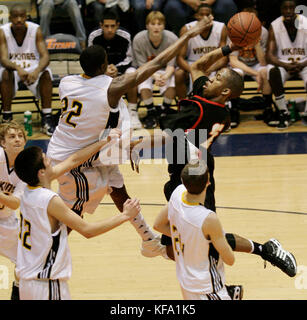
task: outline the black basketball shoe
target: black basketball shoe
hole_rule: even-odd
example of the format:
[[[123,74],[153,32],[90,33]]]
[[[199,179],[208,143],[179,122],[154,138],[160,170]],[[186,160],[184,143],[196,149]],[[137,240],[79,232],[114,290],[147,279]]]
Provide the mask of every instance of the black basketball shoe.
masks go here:
[[[280,243],[275,239],[271,239],[265,243],[262,247],[262,252],[261,256],[264,260],[269,262],[274,266],[278,267],[280,269],[290,277],[294,277],[296,275],[297,271],[297,265],[295,257],[289,252],[283,249]]]
[[[243,296],[243,286],[241,285],[226,285],[226,287],[228,294],[231,298],[233,300],[242,300]]]

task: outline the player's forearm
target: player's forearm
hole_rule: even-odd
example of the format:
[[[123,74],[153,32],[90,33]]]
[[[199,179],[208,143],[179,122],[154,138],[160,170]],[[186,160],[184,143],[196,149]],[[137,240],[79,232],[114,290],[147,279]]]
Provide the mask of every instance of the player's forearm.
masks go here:
[[[227,66],[228,61],[227,57],[224,57],[222,58],[217,61],[206,70],[209,74],[212,72],[217,71],[222,68]]]
[[[40,58],[39,63],[36,69],[37,72],[39,73],[46,69],[46,68],[49,64],[49,55],[44,55],[44,56]]]
[[[90,145],[85,148],[78,151],[73,154],[64,161],[53,167],[53,174],[51,178],[51,180],[58,178],[66,172],[70,171],[72,169],[77,167],[85,162],[95,154],[104,146],[109,142],[107,142],[102,140]]]
[[[15,70],[18,71],[18,69],[21,69],[18,65],[7,58],[2,58],[0,61],[1,65],[6,69],[13,71]]]
[[[191,65],[191,70],[196,70],[205,71],[205,72],[216,62],[220,59],[224,57],[221,47],[206,54],[199,59]]]
[[[189,73],[190,73],[190,66],[188,62],[181,56],[178,56],[176,61],[178,66],[183,70]]]
[[[12,195],[7,195],[2,192],[0,192],[0,203],[5,206],[9,207],[10,209],[15,210],[19,208],[20,204],[20,200],[16,197]]]
[[[287,64],[281,61],[274,55],[269,51],[271,50],[268,50],[266,58],[267,58],[268,63],[272,64],[273,65],[278,66],[285,67]]]
[[[81,234],[87,238],[91,238],[107,232],[117,227],[123,223],[129,220],[126,215],[120,213],[108,219],[94,223],[87,223],[85,227],[78,231],[81,233]]]

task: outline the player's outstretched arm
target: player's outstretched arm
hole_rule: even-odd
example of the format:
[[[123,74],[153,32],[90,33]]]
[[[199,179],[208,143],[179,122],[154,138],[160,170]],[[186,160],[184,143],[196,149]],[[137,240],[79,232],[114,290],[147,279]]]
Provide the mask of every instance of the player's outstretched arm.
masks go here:
[[[98,222],[92,223],[87,222],[78,215],[68,208],[60,197],[56,196],[50,200],[47,210],[49,217],[51,217],[50,221],[55,229],[57,225],[56,221],[60,221],[71,229],[76,231],[84,236],[84,237],[89,238],[105,233],[115,228],[123,223],[132,219],[140,212],[139,200],[135,199],[128,199],[124,204],[124,208],[123,213],[117,214],[110,218],[105,219]]]
[[[230,43],[229,48],[229,53],[228,51],[224,51],[223,48],[219,48],[212,51],[204,55],[199,59],[192,64],[191,67],[191,74],[193,83],[198,77],[205,76],[208,69],[215,63],[220,59],[225,57],[225,53],[229,54],[230,53],[234,51],[239,49],[239,47],[237,47],[232,43]]]
[[[130,89],[137,86],[151,76],[155,72],[163,67],[173,58],[177,55],[181,47],[187,43],[189,39],[199,34],[207,28],[211,27],[212,21],[212,16],[208,17],[205,17],[200,21],[192,28],[190,29],[181,37],[169,47],[159,54],[157,57],[138,68],[134,73],[130,73],[114,78],[108,90],[108,100],[111,107],[116,107],[120,98]]]
[[[13,210],[15,210],[19,208],[20,203],[20,199],[13,195],[8,195],[2,192],[0,192],[0,204],[9,208]],[[1,216],[1,211],[0,213],[0,218]]]
[[[77,167],[86,161],[100,150],[100,149],[108,144],[112,145],[111,144],[117,139],[121,136],[121,131],[115,128],[111,130],[109,134],[106,138],[88,146],[76,152],[62,162],[54,166],[52,170],[53,172],[51,178],[52,181],[72,169]]]
[[[221,257],[224,262],[229,265],[233,265],[235,260],[234,254],[226,239],[224,234],[222,228],[221,224],[216,214],[215,213],[211,213],[205,220],[203,224],[202,229],[204,235],[206,239],[210,239],[216,250],[217,250]]]

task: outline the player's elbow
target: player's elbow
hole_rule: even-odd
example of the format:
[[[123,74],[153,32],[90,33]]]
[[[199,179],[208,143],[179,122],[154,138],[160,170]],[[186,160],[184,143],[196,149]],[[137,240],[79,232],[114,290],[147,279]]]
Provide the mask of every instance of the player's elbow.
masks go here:
[[[153,229],[156,231],[161,232],[160,229],[161,231],[161,227],[160,223],[156,222],[155,222],[153,226]]]
[[[230,266],[232,266],[233,265],[235,261],[235,257],[233,253],[230,254],[224,257],[223,258],[224,263]]]

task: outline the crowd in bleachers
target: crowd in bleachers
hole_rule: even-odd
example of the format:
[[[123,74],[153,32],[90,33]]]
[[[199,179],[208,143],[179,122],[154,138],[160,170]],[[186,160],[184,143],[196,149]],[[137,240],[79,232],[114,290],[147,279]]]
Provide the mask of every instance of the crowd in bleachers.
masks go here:
[[[189,76],[189,65],[209,50],[224,46],[227,42],[227,35],[226,26],[230,18],[236,13],[242,11],[250,11],[256,14],[263,25],[261,41],[254,48],[247,48],[220,61],[208,70],[208,76],[213,76],[218,69],[227,66],[233,68],[243,76],[248,76],[254,79],[262,90],[262,104],[264,120],[268,125],[277,126],[281,129],[288,127],[289,123],[288,114],[282,114],[282,120],[280,110],[287,112],[285,105],[284,92],[270,86],[270,75],[273,81],[280,80],[272,70],[268,73],[268,64],[266,51],[268,47],[268,31],[272,22],[281,15],[279,8],[283,0],[261,1],[257,0],[122,0],[37,0],[37,21],[45,38],[55,33],[74,33],[79,42],[82,49],[90,45],[102,45],[106,50],[109,62],[109,66],[106,73],[113,77],[126,72],[131,72],[158,54],[170,45],[194,23],[204,15],[214,14],[214,24],[212,30],[190,40],[188,46],[182,49],[181,53],[166,66],[137,88],[132,88],[127,95],[128,107],[134,128],[155,128],[158,124],[158,118],[173,112],[172,104],[174,99],[187,97],[191,83]],[[240,120],[238,107],[239,99],[230,102],[233,128],[239,125]],[[161,106],[155,106],[153,98],[153,85],[157,86],[163,99]],[[147,108],[147,114],[141,125],[137,109],[139,100]],[[272,89],[276,100],[275,109],[272,98]],[[303,1],[296,1],[296,5],[303,4]],[[292,73],[299,74],[302,69]]]

